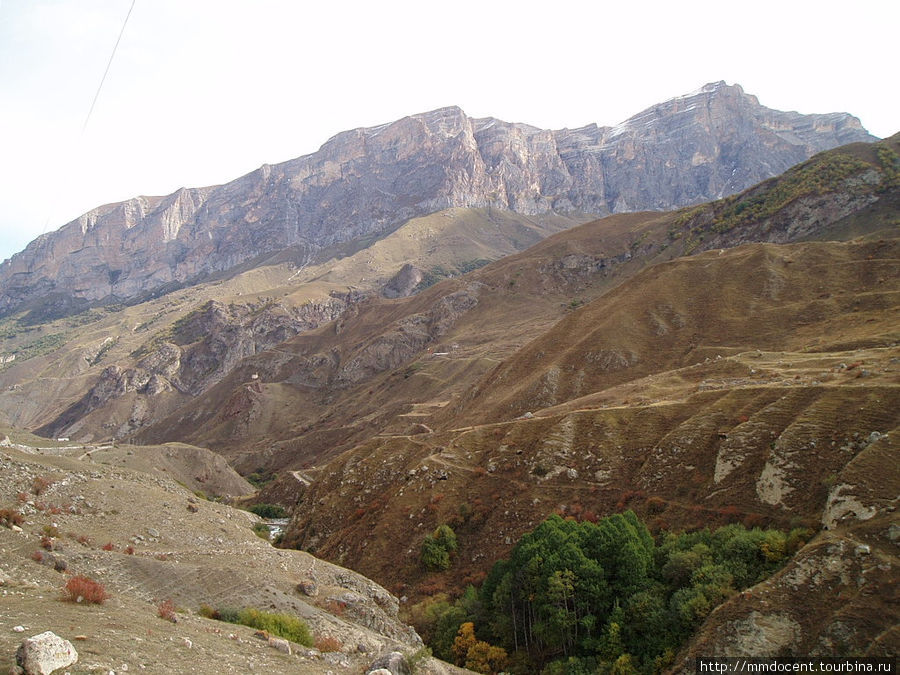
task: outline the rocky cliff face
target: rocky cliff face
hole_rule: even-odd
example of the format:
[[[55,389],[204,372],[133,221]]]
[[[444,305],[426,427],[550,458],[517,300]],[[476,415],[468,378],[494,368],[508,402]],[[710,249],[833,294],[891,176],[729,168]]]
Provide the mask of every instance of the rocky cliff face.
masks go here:
[[[873,140],[856,118],[846,114],[808,115],[766,109],[739,87],[720,82],[650,108],[615,127],[588,126],[572,130],[551,131],[492,119],[471,119],[455,106],[408,117],[387,125],[339,133],[313,154],[258,170],[223,186],[180,190],[166,197],[142,197],[98,208],[34,242],[0,266],[0,314],[30,306],[40,318],[62,314],[92,303],[131,300],[203,277],[292,246],[304,260],[326,246],[386,231],[409,218],[454,206],[496,207],[533,215],[552,210],[603,214],[633,210],[665,209],[708,200],[744,189],[822,150],[850,142]]]

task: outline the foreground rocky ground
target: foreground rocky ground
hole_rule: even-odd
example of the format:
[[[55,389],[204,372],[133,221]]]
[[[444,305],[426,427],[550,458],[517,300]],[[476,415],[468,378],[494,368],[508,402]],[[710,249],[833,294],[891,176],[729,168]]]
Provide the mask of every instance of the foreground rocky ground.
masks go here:
[[[251,530],[257,516],[197,497],[172,479],[130,469],[124,452],[125,467],[102,464],[83,451],[77,457],[24,450],[22,445],[0,448],[0,512],[21,514],[23,520],[0,527],[0,670],[14,667],[16,650],[23,639],[49,630],[72,642],[80,657],[67,673],[145,672],[150,673],[313,673],[364,672],[380,656],[396,650],[411,656],[423,645],[414,631],[397,619],[399,601],[380,586],[357,574],[298,551],[277,550]],[[255,634],[253,629],[200,617],[198,610],[203,603],[212,607],[248,607],[294,614],[304,619],[321,650],[293,644],[288,655]],[[111,597],[100,606],[62,601],[62,588],[72,575],[84,575],[102,584]],[[159,617],[159,605],[169,599],[176,606],[176,623]],[[421,672],[454,672],[453,668],[432,659],[420,665]]]

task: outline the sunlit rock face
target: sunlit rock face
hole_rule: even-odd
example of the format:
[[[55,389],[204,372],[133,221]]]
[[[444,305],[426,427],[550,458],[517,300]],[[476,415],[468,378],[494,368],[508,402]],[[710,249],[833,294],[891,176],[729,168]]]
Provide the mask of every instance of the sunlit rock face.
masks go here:
[[[805,115],[768,109],[738,87],[719,82],[651,107],[615,127],[590,126],[553,131],[492,119],[472,119],[456,106],[415,115],[385,125],[342,132],[325,143],[316,153],[260,169],[222,186],[182,189],[164,197],[141,197],[96,208],[54,232],[45,234],[0,266],[0,315],[27,306],[44,316],[62,315],[95,303],[127,301],[181,286],[292,246],[301,260],[330,245],[385,232],[410,218],[450,207],[494,207],[532,215],[552,210],[598,214],[649,209],[667,209],[714,199],[742,190],[819,152],[848,142],[873,140],[856,118],[844,113]]]

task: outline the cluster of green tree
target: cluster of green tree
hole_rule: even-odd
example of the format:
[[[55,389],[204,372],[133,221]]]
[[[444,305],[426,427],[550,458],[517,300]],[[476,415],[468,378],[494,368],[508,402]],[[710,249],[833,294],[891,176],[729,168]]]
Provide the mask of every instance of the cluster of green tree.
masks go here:
[[[249,511],[257,515],[262,518],[271,519],[286,518],[288,515],[284,507],[276,504],[260,503],[249,506]]]
[[[676,651],[711,611],[730,596],[758,582],[780,567],[810,537],[810,530],[779,531],[730,525],[711,531],[660,535],[658,542],[632,511],[590,523],[551,517],[519,540],[508,559],[497,562],[479,590],[470,587],[456,603],[441,597],[423,604],[412,618],[428,640],[436,656],[484,673],[495,673],[497,663],[510,672],[555,674],[657,672],[671,663]],[[484,640],[475,640],[476,631]]]
[[[447,525],[441,525],[430,535],[426,536],[421,548],[421,560],[427,571],[442,571],[448,569],[451,563],[451,554],[457,550],[457,539],[453,530]]]

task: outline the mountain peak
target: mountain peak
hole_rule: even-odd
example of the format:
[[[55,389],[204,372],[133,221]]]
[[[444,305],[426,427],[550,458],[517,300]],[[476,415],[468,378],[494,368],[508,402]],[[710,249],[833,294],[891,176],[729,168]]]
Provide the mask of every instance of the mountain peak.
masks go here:
[[[532,215],[556,211],[603,215],[613,212],[668,209],[701,202],[740,191],[818,152],[847,142],[873,140],[849,115],[803,115],[766,109],[740,87],[720,81],[704,85],[698,92],[660,103],[612,128],[590,125],[572,130],[552,131],[493,118],[471,119],[455,104],[412,115],[385,124],[342,132],[328,140],[316,153],[257,170],[225,185],[199,189],[180,189],[177,194],[105,206],[36,241],[0,266],[0,315],[42,298],[68,312],[94,303],[126,301],[161,288],[182,285],[290,247],[301,247],[308,256],[335,244],[383,234],[409,219],[451,207],[491,207]]]
[[[711,93],[724,88],[732,88],[737,90],[741,93],[744,93],[742,88],[739,84],[729,85],[723,80],[718,81],[705,84],[699,91],[706,93]]]

